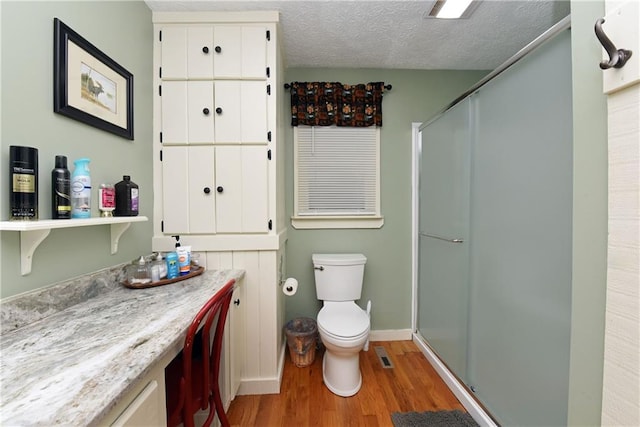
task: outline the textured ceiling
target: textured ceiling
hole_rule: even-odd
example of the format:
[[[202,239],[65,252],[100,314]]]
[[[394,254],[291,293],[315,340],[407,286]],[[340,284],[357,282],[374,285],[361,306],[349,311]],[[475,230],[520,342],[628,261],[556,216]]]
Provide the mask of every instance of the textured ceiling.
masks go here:
[[[267,0],[195,1],[145,0],[152,11],[209,11],[276,10],[280,15],[286,67],[379,68],[412,69],[494,69],[519,50],[569,13],[569,1],[531,0],[482,0],[469,19],[453,20],[424,19],[431,7],[434,1],[344,1],[340,0],[274,1]]]

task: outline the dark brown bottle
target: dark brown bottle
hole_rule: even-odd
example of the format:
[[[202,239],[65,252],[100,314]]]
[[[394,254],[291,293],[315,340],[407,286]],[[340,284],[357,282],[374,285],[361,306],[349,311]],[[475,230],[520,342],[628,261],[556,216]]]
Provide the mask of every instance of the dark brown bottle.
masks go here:
[[[116,201],[116,205],[114,213],[115,216],[138,216],[139,208],[139,192],[138,185],[131,181],[129,175],[124,175],[123,180],[115,184]]]

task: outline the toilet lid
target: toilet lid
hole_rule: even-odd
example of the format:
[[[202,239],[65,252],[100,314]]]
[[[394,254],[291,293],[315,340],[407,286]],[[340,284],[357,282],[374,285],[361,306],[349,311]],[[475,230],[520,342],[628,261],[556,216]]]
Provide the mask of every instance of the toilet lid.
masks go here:
[[[369,328],[369,318],[366,312],[359,307],[354,301],[349,303],[345,303],[326,305],[322,308],[318,314],[317,321],[319,325],[326,331],[333,335],[341,337],[354,337],[363,334]]]

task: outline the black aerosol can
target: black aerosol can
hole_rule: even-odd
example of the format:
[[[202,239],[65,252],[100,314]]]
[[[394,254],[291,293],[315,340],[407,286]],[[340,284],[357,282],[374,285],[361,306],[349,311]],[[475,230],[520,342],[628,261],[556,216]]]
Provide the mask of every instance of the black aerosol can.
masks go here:
[[[18,146],[10,146],[10,157],[9,176],[11,220],[38,220],[38,149],[32,147]]]
[[[55,167],[51,173],[51,188],[52,210],[52,219],[71,219],[71,191],[70,172],[67,168],[67,157],[62,155],[56,155],[55,160]]]

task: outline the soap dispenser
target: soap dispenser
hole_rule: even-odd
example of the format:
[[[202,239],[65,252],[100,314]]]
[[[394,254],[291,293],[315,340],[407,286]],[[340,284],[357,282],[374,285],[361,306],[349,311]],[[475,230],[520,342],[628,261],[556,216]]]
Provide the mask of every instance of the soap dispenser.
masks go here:
[[[128,276],[128,280],[130,284],[142,284],[151,282],[151,277],[149,265],[146,262],[144,256],[141,256],[137,261],[129,266]]]

